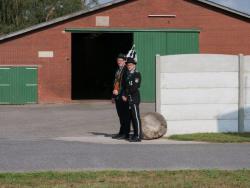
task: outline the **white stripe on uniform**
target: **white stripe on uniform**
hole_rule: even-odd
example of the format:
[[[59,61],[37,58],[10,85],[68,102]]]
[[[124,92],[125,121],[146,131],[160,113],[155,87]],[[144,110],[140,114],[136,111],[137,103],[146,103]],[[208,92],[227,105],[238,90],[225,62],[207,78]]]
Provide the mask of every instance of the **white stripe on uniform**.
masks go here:
[[[139,124],[141,124],[139,122],[138,115],[135,104],[134,105],[136,116],[138,128],[138,136],[140,136],[140,128]]]

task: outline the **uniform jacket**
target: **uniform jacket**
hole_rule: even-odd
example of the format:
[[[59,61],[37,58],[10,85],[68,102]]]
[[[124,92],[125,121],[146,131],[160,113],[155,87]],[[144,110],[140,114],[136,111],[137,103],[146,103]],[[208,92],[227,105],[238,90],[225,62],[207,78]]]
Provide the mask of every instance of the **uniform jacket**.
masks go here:
[[[130,104],[139,104],[140,102],[140,92],[139,90],[141,82],[141,73],[135,70],[132,72],[127,71],[126,76],[126,78],[123,83],[125,85],[124,88],[124,93],[123,95],[127,97]]]
[[[115,74],[114,86],[113,90],[114,89],[118,90],[118,95],[116,96],[117,95],[112,95],[112,98],[119,99],[121,99],[122,94],[124,93],[125,85],[124,83],[126,79],[127,68],[125,65],[122,69],[121,71],[119,68],[118,68]]]

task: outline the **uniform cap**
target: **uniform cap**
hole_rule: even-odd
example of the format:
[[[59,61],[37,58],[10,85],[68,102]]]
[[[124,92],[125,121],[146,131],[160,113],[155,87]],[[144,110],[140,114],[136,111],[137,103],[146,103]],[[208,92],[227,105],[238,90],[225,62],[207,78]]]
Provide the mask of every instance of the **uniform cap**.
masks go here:
[[[117,57],[117,59],[122,58],[120,59],[126,60],[126,58],[125,54],[120,53]]]
[[[136,65],[138,63],[132,58],[128,57],[126,63],[127,64],[131,63]]]

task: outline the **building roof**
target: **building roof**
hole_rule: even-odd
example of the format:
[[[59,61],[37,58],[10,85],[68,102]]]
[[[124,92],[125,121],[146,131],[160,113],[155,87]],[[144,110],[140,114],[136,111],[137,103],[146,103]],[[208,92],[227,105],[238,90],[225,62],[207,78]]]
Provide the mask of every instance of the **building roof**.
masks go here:
[[[6,35],[0,36],[0,41],[1,41],[27,33],[41,28],[55,24],[60,22],[65,21],[72,18],[83,15],[105,8],[130,0],[112,0],[112,1],[102,4],[96,6],[92,8],[86,10],[82,10],[71,14],[54,19],[50,21],[41,23],[24,29],[11,33]],[[246,13],[227,7],[211,1],[209,0],[193,0],[199,2],[216,7],[223,10],[249,19],[250,17],[250,15]]]
[[[72,18],[79,16],[96,11],[104,8],[109,7],[122,2],[129,1],[127,0],[112,0],[112,1],[107,3],[101,4],[91,8],[84,10],[78,11],[74,13],[54,19],[50,21],[44,22],[30,27],[11,33],[6,35],[0,36],[0,41],[7,39],[23,34],[36,30],[41,28],[55,24],[60,22],[65,21]]]
[[[225,11],[233,13],[237,15],[239,15],[246,18],[250,18],[250,15],[244,12],[239,11],[232,8],[230,8],[226,6],[216,3],[210,0],[195,0],[197,1],[205,4],[210,5],[217,8],[221,9]]]

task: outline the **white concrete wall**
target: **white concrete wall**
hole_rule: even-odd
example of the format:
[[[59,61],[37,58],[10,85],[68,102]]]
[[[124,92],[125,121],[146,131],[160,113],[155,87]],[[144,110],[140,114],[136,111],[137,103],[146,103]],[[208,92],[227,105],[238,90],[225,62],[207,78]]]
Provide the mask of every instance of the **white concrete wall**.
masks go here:
[[[157,68],[157,110],[166,118],[168,125],[168,130],[167,135],[178,134],[201,132],[234,132],[238,130],[238,122],[239,74],[239,57],[232,55],[195,54],[197,55],[180,55],[162,56],[158,57]],[[245,120],[250,124],[250,109],[249,110],[249,118]],[[250,108],[250,106],[250,92],[248,102]],[[249,93],[250,91],[250,79],[249,81]],[[250,60],[249,62],[249,71],[250,69]]]
[[[246,131],[250,132],[250,56],[245,56],[244,59],[244,67],[245,89],[246,87],[245,92],[245,106],[244,121],[244,125],[245,131]]]

